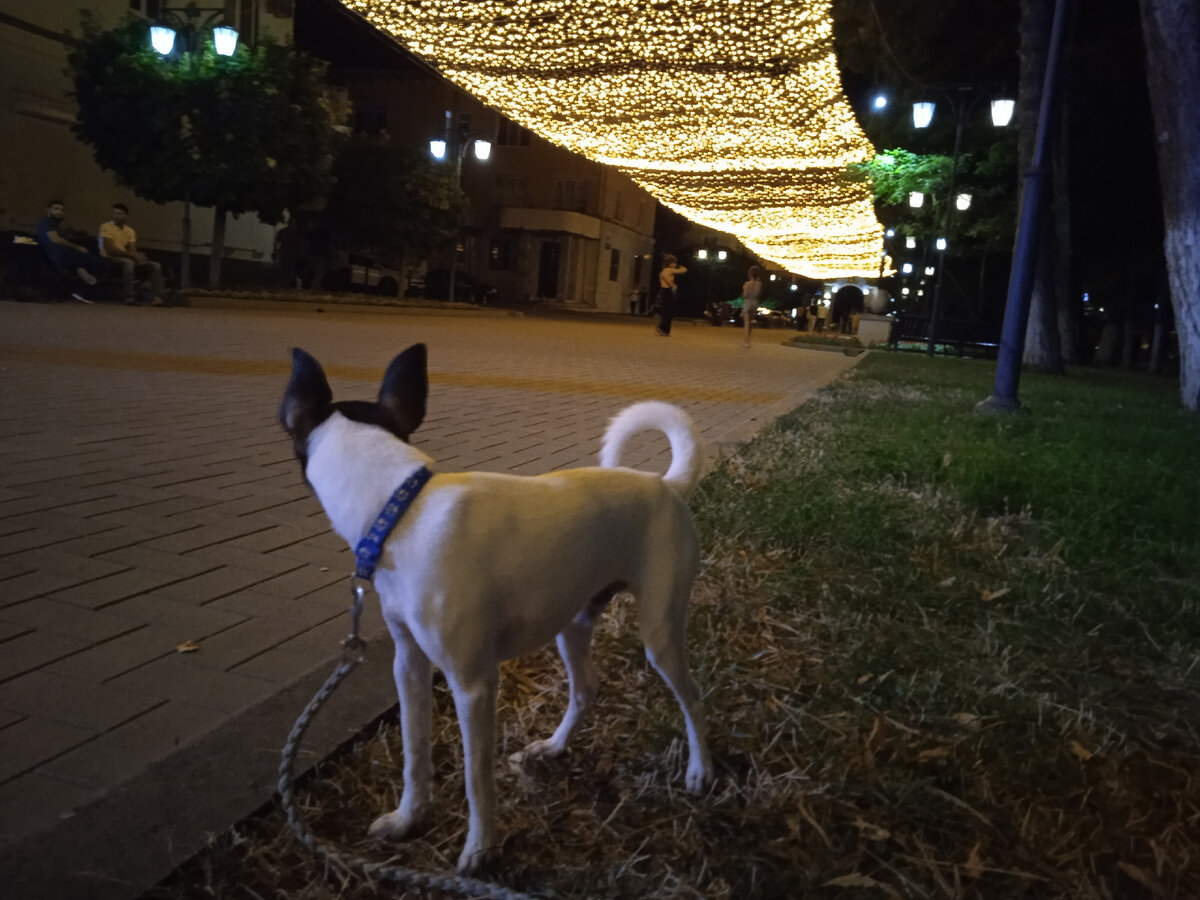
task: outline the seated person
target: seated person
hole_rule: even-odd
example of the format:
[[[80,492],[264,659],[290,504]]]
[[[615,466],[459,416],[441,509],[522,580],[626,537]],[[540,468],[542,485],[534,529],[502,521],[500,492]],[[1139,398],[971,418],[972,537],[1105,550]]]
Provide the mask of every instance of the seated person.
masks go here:
[[[101,256],[109,260],[120,269],[123,283],[124,301],[126,305],[135,305],[137,301],[134,291],[134,277],[149,278],[153,306],[163,306],[163,278],[160,264],[149,259],[137,249],[136,231],[126,223],[128,208],[125,204],[117,203],[112,206],[112,220],[101,225],[99,233],[99,248]]]
[[[87,286],[94,286],[97,282],[97,274],[103,272],[106,266],[102,260],[88,252],[86,248],[69,240],[64,233],[65,203],[58,199],[51,199],[47,205],[46,213],[37,224],[37,240],[48,258],[56,267],[65,272],[73,271]],[[74,298],[87,303],[93,302],[79,293],[73,293]]]

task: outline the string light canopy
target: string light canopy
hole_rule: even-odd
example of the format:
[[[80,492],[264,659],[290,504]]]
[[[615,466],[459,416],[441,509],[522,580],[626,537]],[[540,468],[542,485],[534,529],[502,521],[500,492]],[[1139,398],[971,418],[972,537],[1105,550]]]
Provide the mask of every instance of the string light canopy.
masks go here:
[[[751,252],[792,272],[816,278],[878,275],[882,236],[868,185],[845,182],[839,175],[846,165],[875,155],[843,95],[833,47],[831,0],[403,0],[341,0],[347,6],[439,69],[445,77],[523,126],[554,143],[624,172],[661,202],[695,222],[736,236]]]

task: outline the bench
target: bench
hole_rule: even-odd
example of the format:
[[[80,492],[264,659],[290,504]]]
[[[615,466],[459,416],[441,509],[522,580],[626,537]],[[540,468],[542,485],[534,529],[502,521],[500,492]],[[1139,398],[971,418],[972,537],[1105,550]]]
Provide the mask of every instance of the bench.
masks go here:
[[[993,358],[997,355],[1000,341],[1001,326],[997,324],[974,320],[938,319],[936,331],[936,345],[952,347],[959,357],[969,354]],[[888,349],[899,350],[901,343],[919,343],[927,346],[929,339],[929,316],[898,314],[891,327],[888,342]]]
[[[33,235],[19,231],[2,231],[0,237],[2,242],[3,280],[0,296],[10,299],[27,300],[40,299],[63,300],[78,292],[93,300],[98,298],[119,299],[121,288],[121,279],[115,272],[100,276],[99,283],[93,287],[85,285],[74,272],[60,269],[46,254]]]

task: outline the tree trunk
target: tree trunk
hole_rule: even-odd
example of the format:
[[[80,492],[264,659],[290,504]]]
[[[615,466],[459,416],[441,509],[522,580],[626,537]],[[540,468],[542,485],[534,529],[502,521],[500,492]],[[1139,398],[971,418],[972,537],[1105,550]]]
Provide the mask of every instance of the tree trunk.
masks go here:
[[[219,204],[214,210],[213,229],[209,264],[208,281],[209,288],[219,288],[221,279],[221,267],[224,251],[226,223],[226,209]]]
[[[1076,365],[1081,362],[1080,336],[1081,330],[1081,301],[1076,285],[1074,271],[1073,244],[1071,240],[1071,212],[1069,188],[1069,129],[1070,107],[1064,99],[1061,114],[1058,141],[1055,148],[1053,177],[1055,249],[1054,275],[1056,296],[1057,320],[1062,363]]]
[[[1020,41],[1020,79],[1017,115],[1019,131],[1019,172],[1027,172],[1032,159],[1037,131],[1039,107],[1049,48],[1049,42],[1054,10],[1053,5],[1039,0],[1021,0]],[[1023,357],[1024,365],[1038,371],[1058,373],[1063,372],[1054,289],[1053,245],[1055,230],[1047,227],[1043,232],[1038,250]],[[1053,154],[1048,163],[1053,167]]]
[[[1146,53],[1147,83],[1156,135],[1158,163],[1163,205],[1164,245],[1169,286],[1179,342],[1182,405],[1194,412],[1200,412],[1200,158],[1196,151],[1200,144],[1200,23],[1200,9],[1194,0],[1139,0]]]
[[[1123,324],[1121,359],[1120,366],[1128,371],[1134,367],[1135,357],[1136,340],[1139,336],[1136,324],[1132,319],[1131,312],[1127,309]]]
[[[1148,372],[1153,375],[1162,374],[1165,368],[1166,358],[1166,338],[1168,319],[1166,305],[1169,301],[1165,291],[1160,288],[1156,293],[1153,314],[1153,329]]]

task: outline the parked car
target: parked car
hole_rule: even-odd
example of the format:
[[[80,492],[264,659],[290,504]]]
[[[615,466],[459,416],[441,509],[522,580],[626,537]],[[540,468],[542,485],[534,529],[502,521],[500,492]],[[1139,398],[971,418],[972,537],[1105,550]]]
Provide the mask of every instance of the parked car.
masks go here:
[[[456,271],[455,276],[454,301],[484,304],[495,301],[498,297],[498,290],[461,271]],[[424,279],[423,288],[414,283],[405,295],[422,296],[427,299],[442,300],[448,299],[449,289],[449,269],[439,269],[427,272]]]
[[[385,266],[368,256],[357,254],[349,254],[348,265],[331,271],[326,279],[327,286],[333,290],[383,294],[391,296],[399,296],[400,274],[396,269]]]

